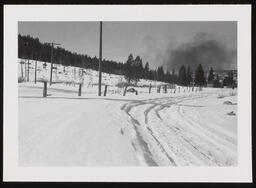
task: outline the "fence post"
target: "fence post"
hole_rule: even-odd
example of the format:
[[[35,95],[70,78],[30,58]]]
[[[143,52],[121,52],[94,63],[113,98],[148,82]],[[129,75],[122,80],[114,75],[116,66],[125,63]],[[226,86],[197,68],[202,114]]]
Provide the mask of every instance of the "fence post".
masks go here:
[[[167,85],[165,85],[164,90],[165,93],[167,93]]]
[[[160,93],[161,87],[162,86],[157,86],[157,93]]]
[[[57,66],[56,64],[54,70],[55,68],[55,76],[56,82],[58,79],[58,74],[57,70],[58,72]]]
[[[44,83],[43,92],[43,97],[47,97],[47,82],[46,81],[42,82]]]
[[[27,69],[28,73],[27,74],[27,80],[29,83],[29,68],[30,68],[29,64],[30,64],[28,59],[27,67],[28,65]]]
[[[23,79],[23,65],[22,60],[20,64],[21,66],[21,76]]]
[[[36,85],[37,79],[37,61],[35,61],[35,80],[34,81]]]
[[[129,86],[125,86],[125,89],[123,95],[124,97],[126,95],[127,87]]]
[[[107,85],[105,85],[104,94],[105,97],[107,93]]]
[[[79,85],[78,96],[81,96],[81,92],[82,84],[80,83]]]
[[[152,87],[150,82],[149,91],[149,95],[151,92],[151,87]]]
[[[27,81],[27,73],[26,60],[24,60],[24,80]]]

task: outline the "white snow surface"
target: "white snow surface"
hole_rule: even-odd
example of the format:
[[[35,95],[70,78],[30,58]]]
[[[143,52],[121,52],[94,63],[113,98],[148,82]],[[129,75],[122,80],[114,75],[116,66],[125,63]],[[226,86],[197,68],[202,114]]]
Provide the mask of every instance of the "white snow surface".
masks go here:
[[[82,96],[78,96],[78,84],[68,85],[64,83],[54,84],[48,87],[46,99],[42,97],[43,89],[42,82],[33,83],[34,73],[30,71],[31,81],[19,83],[19,113],[19,166],[26,166],[237,166],[237,101],[236,90],[225,88],[221,89],[205,88],[199,92],[197,87],[193,90],[181,86],[174,94],[174,89],[168,89],[168,93],[157,93],[155,86],[149,95],[147,87],[137,87],[138,95],[132,93],[122,96],[123,88],[118,88],[114,85],[122,80],[122,76],[105,74],[105,78],[109,84],[107,96],[97,96],[98,87],[84,82],[82,88]],[[96,71],[86,70],[86,72],[92,72],[91,76],[83,76],[84,80],[97,80]],[[146,85],[150,83],[154,86],[162,83],[142,80],[141,85]],[[223,105],[224,101],[231,101],[233,105]],[[232,111],[236,114],[232,116],[227,114]],[[68,75],[74,80],[74,75]]]

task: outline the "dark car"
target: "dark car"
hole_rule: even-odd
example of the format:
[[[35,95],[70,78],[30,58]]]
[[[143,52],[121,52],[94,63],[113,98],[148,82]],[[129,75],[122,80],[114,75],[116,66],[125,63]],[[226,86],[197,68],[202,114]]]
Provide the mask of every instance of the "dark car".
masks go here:
[[[137,91],[133,88],[129,88],[128,90],[127,88],[127,92],[130,92],[133,93]]]

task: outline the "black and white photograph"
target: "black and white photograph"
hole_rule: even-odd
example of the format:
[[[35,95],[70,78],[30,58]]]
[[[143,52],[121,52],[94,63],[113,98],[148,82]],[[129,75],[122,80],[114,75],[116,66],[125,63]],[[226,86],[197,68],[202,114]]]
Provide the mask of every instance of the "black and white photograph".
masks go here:
[[[84,20],[72,19],[38,19],[26,18],[16,21],[16,48],[12,49],[13,62],[12,67],[17,75],[12,75],[16,83],[17,120],[16,133],[16,162],[18,168],[35,167],[45,168],[50,167],[143,167],[147,169],[151,167],[167,167],[173,169],[198,167],[217,168],[236,168],[240,166],[239,147],[245,138],[238,135],[242,133],[239,121],[241,109],[240,103],[248,104],[237,97],[247,95],[242,93],[239,86],[249,84],[240,81],[245,71],[239,71],[239,45],[244,46],[240,39],[238,27],[240,21],[235,19],[183,20],[176,19],[168,20],[118,19],[114,20],[104,19]],[[250,124],[245,125],[250,131]],[[250,61],[244,63],[250,65]]]
[[[19,139],[19,164],[23,166],[45,165],[50,166],[88,166],[143,166],[237,166],[237,54],[236,50],[237,22],[77,22],[18,22],[19,33],[18,40],[18,65]]]

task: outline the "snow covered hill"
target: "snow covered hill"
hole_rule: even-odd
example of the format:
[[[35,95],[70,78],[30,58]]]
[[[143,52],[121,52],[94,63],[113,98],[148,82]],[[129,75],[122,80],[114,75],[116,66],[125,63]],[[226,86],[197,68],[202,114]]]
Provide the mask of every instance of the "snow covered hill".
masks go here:
[[[48,96],[43,99],[42,94],[43,83],[39,82],[33,83],[34,71],[30,69],[30,82],[19,83],[19,165],[24,166],[233,166],[237,165],[237,101],[236,90],[227,89],[203,88],[203,92],[195,88],[192,92],[191,88],[181,87],[174,93],[174,89],[168,89],[167,93],[157,93],[154,87],[149,95],[148,87],[137,87],[139,94],[130,93],[122,97],[122,88],[115,87],[117,83],[123,81],[123,76],[103,74],[104,82],[110,86],[107,96],[97,97],[97,87],[92,85],[97,82],[97,71],[84,70],[84,76],[79,76],[79,68],[65,67],[65,74],[61,65],[55,73],[54,81],[64,83],[48,86]],[[49,69],[44,69],[38,61],[38,79],[49,79]],[[82,96],[77,96],[78,86],[65,84],[71,80],[75,83],[83,82]],[[162,83],[143,80],[138,85],[147,85],[151,84],[155,86]],[[230,105],[222,104],[226,101],[231,101]],[[22,68],[19,64],[19,70],[24,69],[24,63]],[[231,111],[235,115],[228,115]]]
[[[65,66],[58,64],[54,64],[53,66],[52,81],[58,83],[68,83],[70,82],[75,84],[82,83],[83,85],[89,87],[98,84],[98,71],[76,67],[70,66]],[[29,82],[34,82],[35,78],[35,69],[38,69],[36,74],[37,80],[45,80],[49,82],[50,78],[50,71],[51,65],[49,62],[45,62],[30,60],[18,59],[18,77],[29,77]],[[106,73],[102,73],[102,81],[103,85],[115,86],[119,83],[125,82],[124,76],[120,75],[110,74]],[[137,85],[140,86],[150,85],[154,86],[164,84],[163,82],[141,79]]]

